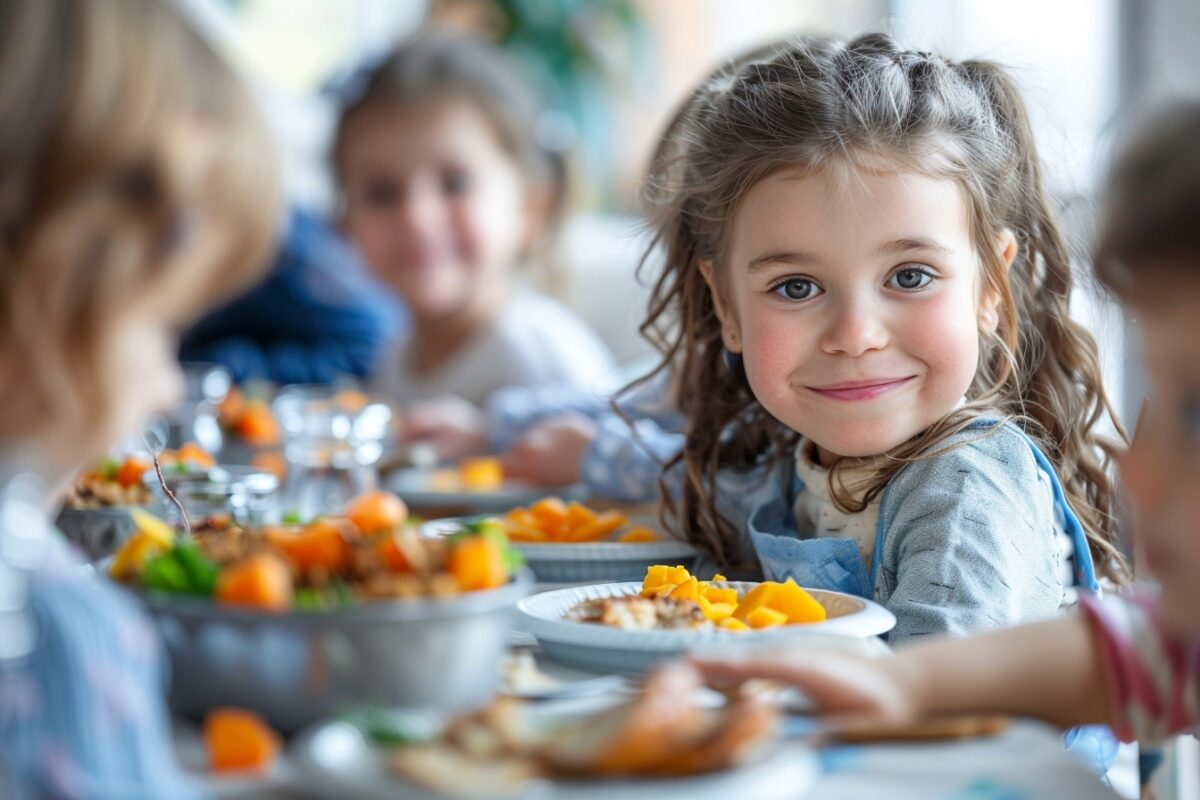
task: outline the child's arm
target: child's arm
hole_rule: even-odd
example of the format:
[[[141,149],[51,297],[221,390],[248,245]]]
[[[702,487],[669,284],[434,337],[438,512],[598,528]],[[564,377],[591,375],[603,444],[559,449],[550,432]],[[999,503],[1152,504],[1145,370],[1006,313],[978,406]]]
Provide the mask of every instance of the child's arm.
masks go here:
[[[906,647],[893,657],[876,659],[839,654],[812,654],[787,660],[703,661],[699,664],[713,685],[722,687],[754,678],[766,678],[797,686],[829,716],[902,724],[928,715],[964,713],[999,713],[1043,719],[1061,727],[1109,721],[1109,713],[1099,649],[1090,626],[1080,614],[964,639],[938,639]]]
[[[521,436],[504,455],[505,473],[544,486],[561,486],[583,481],[594,495],[621,502],[650,502],[657,498],[662,466],[683,449],[684,434],[665,429],[650,419],[636,419],[632,425],[614,413],[591,419],[576,412],[543,420]]]

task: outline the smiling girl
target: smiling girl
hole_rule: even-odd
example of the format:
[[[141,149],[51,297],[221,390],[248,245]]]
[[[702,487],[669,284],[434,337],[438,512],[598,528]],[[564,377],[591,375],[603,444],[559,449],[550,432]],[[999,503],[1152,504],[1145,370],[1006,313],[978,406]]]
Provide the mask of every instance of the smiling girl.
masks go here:
[[[1004,713],[1041,718],[1060,725],[1107,721],[1122,739],[1151,744],[1179,732],[1200,730],[1200,556],[1200,240],[1195,213],[1200,204],[1200,105],[1192,101],[1155,116],[1126,150],[1113,171],[1095,261],[1098,276],[1139,320],[1153,399],[1130,453],[1122,459],[1122,474],[1130,498],[1138,545],[1162,590],[1084,599],[1080,614],[967,639],[929,641],[903,650],[894,658],[872,660],[831,654],[780,661],[709,662],[703,665],[712,683],[723,686],[754,677],[797,684],[827,714],[893,724],[933,715],[971,712]]]
[[[652,218],[667,259],[645,327],[680,378],[676,402],[688,420],[688,443],[677,461],[685,480],[667,509],[673,523],[725,565],[759,566],[765,578],[875,597],[897,615],[891,641],[938,632],[961,633],[1050,616],[1072,600],[1071,583],[1096,589],[1096,575],[1122,581],[1125,564],[1115,545],[1107,446],[1093,431],[1111,411],[1101,383],[1094,341],[1067,313],[1072,280],[1065,247],[1049,210],[1024,106],[1006,74],[987,62],[956,62],[900,48],[885,35],[866,35],[845,44],[807,39],[733,65],[704,84],[680,109],[658,150],[648,187]]]
[[[364,89],[344,109],[336,135],[335,166],[343,201],[342,225],[381,282],[392,288],[411,314],[412,332],[380,361],[375,381],[382,392],[405,403],[452,395],[480,405],[491,392],[506,386],[560,382],[588,388],[611,369],[611,357],[594,333],[565,308],[542,294],[518,289],[517,270],[537,256],[561,216],[565,190],[562,154],[547,147],[538,135],[542,106],[511,63],[489,44],[446,32],[427,30],[402,44],[366,76]]]

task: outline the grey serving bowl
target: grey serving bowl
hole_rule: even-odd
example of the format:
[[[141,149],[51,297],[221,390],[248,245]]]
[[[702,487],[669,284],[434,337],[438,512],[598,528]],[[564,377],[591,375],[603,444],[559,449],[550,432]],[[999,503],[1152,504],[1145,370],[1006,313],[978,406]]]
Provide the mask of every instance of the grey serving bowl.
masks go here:
[[[171,660],[170,706],[177,714],[196,719],[215,706],[233,706],[255,710],[281,731],[289,734],[310,723],[352,709],[375,706],[452,713],[480,706],[495,692],[515,615],[515,603],[528,592],[533,578],[524,571],[503,587],[444,598],[368,602],[338,610],[277,613],[220,606],[206,600],[134,592],[156,620]]]
[[[62,508],[56,519],[56,525],[68,541],[79,547],[90,562],[113,554],[137,528],[126,506],[115,506],[88,509]]]

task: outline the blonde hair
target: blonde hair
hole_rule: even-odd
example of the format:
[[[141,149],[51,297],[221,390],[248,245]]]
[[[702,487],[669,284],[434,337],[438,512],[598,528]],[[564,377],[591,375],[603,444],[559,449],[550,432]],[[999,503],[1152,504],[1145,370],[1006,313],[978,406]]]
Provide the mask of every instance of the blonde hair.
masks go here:
[[[109,392],[98,354],[121,311],[138,302],[154,302],[172,286],[186,279],[185,298],[170,298],[182,321],[247,285],[265,265],[278,213],[276,165],[266,132],[249,97],[229,70],[168,3],[154,0],[10,0],[0,10],[0,282],[0,348],[10,355],[0,385],[0,406],[23,408],[44,426],[66,418],[106,419]],[[197,170],[199,156],[181,149],[180,130],[200,130],[211,147],[211,163]],[[201,241],[210,251],[202,263],[174,263],[196,238],[220,228],[220,249],[211,235]]]
[[[764,48],[719,70],[686,100],[668,127],[653,162],[645,193],[657,246],[665,250],[665,266],[656,283],[642,331],[663,354],[658,370],[674,369],[680,387],[704,387],[703,391],[678,390],[675,400],[688,421],[688,442],[675,463],[682,461],[685,489],[677,502],[666,492],[666,521],[730,566],[750,563],[734,527],[715,509],[716,473],[722,467],[745,469],[784,457],[794,449],[798,435],[766,413],[754,397],[741,370],[726,365],[715,305],[697,264],[709,259],[719,275],[725,267],[728,225],[746,191],[781,168],[815,170],[886,163],[956,182],[967,202],[973,243],[982,265],[983,289],[999,295],[997,331],[981,331],[980,363],[965,404],[895,450],[870,459],[842,459],[830,472],[833,499],[846,511],[863,510],[906,463],[936,454],[940,445],[985,413],[1017,420],[1048,455],[1087,534],[1100,573],[1118,580],[1125,576],[1124,560],[1118,549],[1108,468],[1114,447],[1093,432],[1107,414],[1124,437],[1103,389],[1094,340],[1067,312],[1073,279],[1066,247],[1048,206],[1027,114],[1016,87],[998,65],[982,61],[953,62],[927,53],[904,50],[886,35],[868,34],[845,43],[805,38]],[[1016,237],[1020,250],[1008,273],[995,249],[996,234],[1007,227]],[[867,465],[875,471],[867,489],[850,493],[842,479],[846,467]]]

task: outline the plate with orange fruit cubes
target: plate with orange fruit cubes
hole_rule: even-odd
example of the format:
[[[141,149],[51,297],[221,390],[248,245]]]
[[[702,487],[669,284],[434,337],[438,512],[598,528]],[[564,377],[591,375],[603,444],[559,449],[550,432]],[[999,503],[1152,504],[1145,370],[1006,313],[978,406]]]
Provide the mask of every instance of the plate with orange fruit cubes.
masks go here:
[[[648,567],[664,562],[692,565],[697,552],[690,544],[671,538],[648,520],[642,521],[617,510],[596,510],[577,501],[551,495],[511,509],[494,519],[541,583],[635,580],[644,575]],[[435,520],[424,525],[422,532],[427,535],[441,536],[455,534],[465,525],[482,517]]]
[[[399,495],[413,510],[450,508],[462,509],[462,513],[499,513],[520,505],[528,505],[542,498],[548,492],[545,488],[512,479],[506,475],[499,459],[494,457],[465,458],[455,464],[428,468],[411,468],[394,470],[385,479],[387,488]],[[583,483],[554,489],[566,499],[583,500],[589,495]]]
[[[545,592],[522,599],[517,605],[522,628],[536,637],[547,656],[563,664],[592,671],[641,672],[659,662],[690,651],[719,647],[724,651],[745,644],[758,647],[765,643],[791,644],[801,637],[868,639],[885,633],[896,624],[891,612],[869,600],[844,593],[799,587],[793,580],[753,582],[729,581],[719,574],[704,581],[683,566],[658,564],[648,567],[642,581],[590,585]]]

